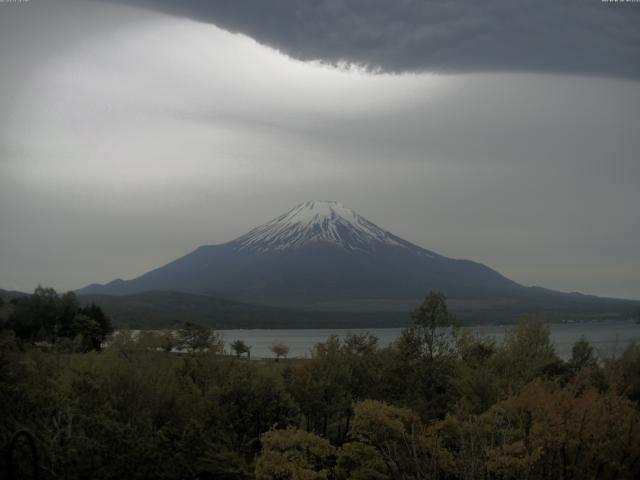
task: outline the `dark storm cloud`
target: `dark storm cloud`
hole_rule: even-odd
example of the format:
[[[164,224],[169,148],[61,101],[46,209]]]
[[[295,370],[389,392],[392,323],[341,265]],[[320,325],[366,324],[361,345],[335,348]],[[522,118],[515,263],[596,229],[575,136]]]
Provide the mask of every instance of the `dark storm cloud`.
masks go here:
[[[245,0],[113,0],[215,24],[223,28],[248,35],[293,57],[304,60],[318,60],[334,64],[353,63],[388,72],[417,71],[459,72],[504,71],[553,72],[639,78],[640,71],[640,3],[605,3],[600,0],[487,0],[483,1],[367,0]]]

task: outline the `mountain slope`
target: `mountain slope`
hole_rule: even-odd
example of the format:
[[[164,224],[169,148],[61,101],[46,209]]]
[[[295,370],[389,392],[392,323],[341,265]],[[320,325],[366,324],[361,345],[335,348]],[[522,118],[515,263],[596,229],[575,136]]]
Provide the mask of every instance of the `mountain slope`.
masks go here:
[[[400,298],[413,299],[421,297],[430,290],[440,290],[453,297],[475,297],[525,294],[528,290],[486,266],[472,261],[450,259],[406,241],[379,227],[337,202],[323,201],[310,201],[228,243],[201,247],[181,258],[132,280],[117,280],[105,285],[90,285],[79,292],[122,295],[154,290],[169,290],[196,293],[214,293],[231,298],[270,303],[313,302],[359,298]]]
[[[0,298],[4,301],[9,301],[14,298],[18,298],[26,296],[27,294],[25,293],[13,290],[8,290],[0,289]]]
[[[407,325],[408,312],[351,312],[334,311],[329,315],[322,311],[288,309],[226,300],[207,295],[176,292],[153,291],[138,294],[117,296],[103,295],[79,295],[80,304],[96,303],[107,312],[116,328],[177,328],[182,326],[185,321],[192,321],[198,324],[211,326],[218,329],[257,328],[357,328],[396,327]]]
[[[406,326],[416,302],[405,302],[392,311],[366,309],[360,310],[285,308],[231,301],[208,295],[162,291],[154,291],[137,294],[115,296],[109,295],[81,295],[77,298],[82,305],[93,303],[100,305],[111,318],[115,328],[177,328],[187,320],[219,329],[259,328],[374,328]],[[636,314],[640,306],[640,302],[627,302],[589,297],[577,303],[570,295],[552,301],[548,298],[532,298],[518,302],[487,303],[483,301],[453,300],[449,302],[450,310],[464,324],[512,323],[525,313],[535,312],[542,315],[549,321],[582,321],[608,319],[630,319]]]

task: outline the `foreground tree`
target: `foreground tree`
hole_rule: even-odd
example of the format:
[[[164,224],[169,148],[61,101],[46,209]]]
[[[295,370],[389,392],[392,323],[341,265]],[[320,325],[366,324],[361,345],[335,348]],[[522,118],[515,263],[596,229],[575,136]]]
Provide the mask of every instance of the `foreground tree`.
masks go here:
[[[423,428],[418,416],[409,409],[401,408],[379,401],[367,400],[353,404],[354,418],[349,435],[350,443],[345,444],[338,454],[339,471],[341,478],[359,478],[383,479],[387,478],[418,479],[428,478],[431,470],[428,453],[424,446]]]
[[[339,480],[390,480],[393,478],[390,473],[386,463],[375,447],[359,442],[349,442],[341,446],[337,454],[337,458],[336,475]]]
[[[604,372],[607,378],[608,383],[632,400],[636,402],[640,402],[640,344],[635,340],[631,340],[620,356],[605,359],[605,365]]]
[[[503,342],[496,355],[495,364],[498,371],[508,382],[512,386],[521,386],[529,382],[538,376],[548,373],[552,375],[562,367],[562,362],[557,356],[550,338],[550,330],[542,318],[537,316],[526,316],[521,318],[515,328],[507,332]]]
[[[452,355],[455,349],[455,344],[452,336],[453,330],[457,325],[452,315],[449,313],[445,295],[439,292],[431,292],[420,306],[416,308],[412,315],[412,322],[409,327],[402,331],[399,343],[400,348],[407,356],[432,361],[440,357]]]
[[[350,356],[344,350],[340,340],[337,336],[332,336],[325,342],[317,344],[312,353],[312,359],[292,363],[287,370],[286,376],[291,394],[297,401],[305,417],[305,426],[308,431],[313,431],[327,438],[338,441],[342,441],[349,427],[351,412],[351,406],[357,386],[353,375],[354,371]]]
[[[454,380],[457,356],[456,349],[457,324],[448,310],[445,297],[442,293],[432,292],[414,312],[411,324],[402,333],[396,344],[398,359],[393,363],[395,371],[390,373],[397,379],[394,390],[404,393],[390,400],[403,402],[427,419],[443,417],[450,405],[456,401],[457,393]]]
[[[71,329],[75,334],[74,340],[77,344],[78,350],[86,352],[92,350],[99,350],[104,339],[100,326],[96,320],[84,314],[78,314],[73,317],[71,325]]]
[[[477,336],[468,329],[462,329],[457,338],[457,354],[458,360],[455,371],[453,383],[459,396],[457,407],[465,409],[470,412],[479,414],[485,412],[502,396],[500,380],[494,369],[494,358],[498,348],[494,338],[489,337]]]
[[[326,440],[314,434],[296,429],[286,429],[267,432],[261,436],[262,451],[256,462],[255,476],[256,480],[325,480],[330,478],[333,457],[336,449]]]
[[[432,458],[447,459],[440,463],[440,469],[452,478],[522,479],[543,480],[595,478],[599,479],[636,478],[640,475],[640,414],[632,402],[613,391],[603,393],[580,384],[570,384],[563,388],[555,382],[536,380],[509,398],[495,405],[483,415],[452,415],[430,427],[427,432],[428,446]]]
[[[113,327],[110,319],[98,305],[91,303],[79,309],[78,313],[86,316],[94,320],[98,326],[98,332],[93,341],[93,347],[95,350],[99,350],[106,337],[113,332]]]

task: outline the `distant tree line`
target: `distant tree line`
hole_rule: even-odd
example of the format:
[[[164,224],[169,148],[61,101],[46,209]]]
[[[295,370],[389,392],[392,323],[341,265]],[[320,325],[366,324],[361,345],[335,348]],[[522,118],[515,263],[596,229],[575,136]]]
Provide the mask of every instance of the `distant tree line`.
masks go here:
[[[449,313],[444,296],[434,292],[415,311],[398,341],[383,347],[373,335],[332,336],[315,346],[308,359],[290,359],[280,347],[273,349],[277,359],[247,361],[249,346],[242,341],[232,343],[232,354],[226,354],[221,337],[212,329],[188,323],[176,332],[122,331],[108,337],[103,351],[44,348],[37,341],[59,342],[62,297],[49,303],[57,313],[46,318],[44,330],[19,324],[15,305],[0,306],[4,321],[0,339],[0,445],[15,471],[29,472],[31,458],[25,447],[7,451],[16,432],[26,430],[32,433],[38,452],[39,478],[170,479],[306,479],[370,480],[395,479],[492,480],[623,479],[640,478],[640,346],[632,341],[617,357],[602,358],[586,340],[578,341],[568,362],[557,357],[546,325],[540,318],[526,317],[499,342],[460,328]]]
[[[6,307],[0,304],[0,308],[7,311],[0,319],[0,328],[12,330],[19,340],[32,343],[44,342],[64,348],[74,348],[81,351],[100,350],[102,343],[113,330],[110,320],[100,307],[92,303],[83,307],[79,305],[76,295],[71,291],[60,296],[54,289],[38,286],[32,295],[26,295],[11,299]]]

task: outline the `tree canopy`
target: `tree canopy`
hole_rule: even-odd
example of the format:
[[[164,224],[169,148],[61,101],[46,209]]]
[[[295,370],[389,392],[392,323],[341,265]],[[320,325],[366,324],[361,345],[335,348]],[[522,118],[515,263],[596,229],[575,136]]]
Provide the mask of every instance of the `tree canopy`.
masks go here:
[[[238,361],[248,346],[241,341],[234,342],[231,353],[225,353],[219,332],[187,321],[178,331],[165,332],[120,330],[102,341],[110,327],[107,316],[96,306],[80,306],[73,294],[59,295],[50,289],[40,288],[31,296],[5,303],[0,324],[0,452],[20,478],[32,476],[30,453],[19,444],[13,451],[11,445],[17,432],[28,431],[38,452],[37,471],[42,479],[244,479],[419,480],[435,478],[450,480],[545,480],[595,478],[608,480],[640,478],[640,346],[632,341],[618,356],[602,358],[584,338],[575,343],[571,359],[563,360],[556,355],[547,327],[540,318],[525,317],[500,342],[456,327],[440,294],[432,294],[419,306],[399,341],[383,347],[373,335],[331,336],[315,346],[308,359]],[[9,478],[7,462],[1,462],[0,478]]]
[[[15,332],[17,338],[27,342],[46,342],[67,348],[72,345],[85,351],[90,350],[99,350],[107,337],[113,330],[110,320],[100,307],[94,304],[80,306],[74,293],[70,291],[60,296],[54,289],[38,286],[32,295],[15,298],[11,300],[11,312],[7,322],[7,327]]]

